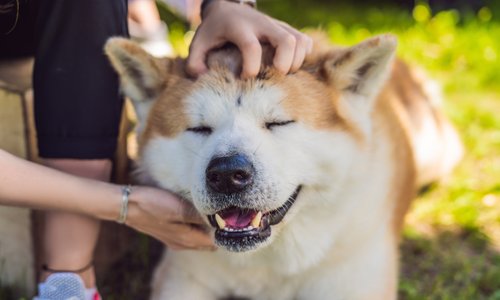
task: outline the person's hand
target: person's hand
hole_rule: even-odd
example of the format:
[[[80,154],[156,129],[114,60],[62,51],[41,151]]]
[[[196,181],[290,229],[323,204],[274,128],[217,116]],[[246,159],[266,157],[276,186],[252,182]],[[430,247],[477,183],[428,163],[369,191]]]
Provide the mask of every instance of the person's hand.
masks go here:
[[[213,250],[215,247],[207,232],[203,230],[204,223],[194,208],[188,203],[179,199],[173,194],[163,190],[154,188],[136,186],[132,190],[129,200],[129,210],[127,218],[126,225],[154,237],[167,245],[170,249],[181,250],[186,249]]]
[[[269,42],[276,50],[273,65],[282,73],[295,72],[300,68],[306,56],[312,49],[312,40],[308,37],[287,24],[271,18],[246,5],[242,5],[228,1],[214,0],[205,9],[202,23],[197,30],[191,45],[187,65],[187,72],[195,77],[207,71],[205,61],[207,53],[213,49],[219,47],[228,42],[235,44],[242,53],[243,59],[242,78],[256,77],[260,68],[262,52],[261,42]]]

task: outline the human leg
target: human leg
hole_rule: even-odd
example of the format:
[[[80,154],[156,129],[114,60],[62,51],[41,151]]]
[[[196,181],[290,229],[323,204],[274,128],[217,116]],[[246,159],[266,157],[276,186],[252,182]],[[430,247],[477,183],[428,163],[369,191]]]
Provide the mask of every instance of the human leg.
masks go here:
[[[139,42],[146,51],[155,56],[172,56],[174,51],[168,39],[168,27],[161,21],[158,9],[154,0],[129,0],[128,22],[131,38]]]
[[[71,1],[55,0],[51,1],[37,1],[37,18],[35,22],[36,39],[34,81],[35,111],[39,152],[45,164],[56,169],[80,176],[108,181],[111,173],[111,159],[115,151],[122,106],[117,77],[111,68],[103,52],[104,43],[111,36],[127,36],[126,14],[127,14],[126,0],[104,1],[99,0]],[[49,269],[70,271],[80,269],[92,261],[92,256],[99,230],[99,223],[91,218],[64,213],[52,212],[47,214],[45,230],[42,239],[44,243],[44,262]],[[95,287],[95,277],[93,267],[79,274],[87,287]],[[50,272],[44,272],[42,280]]]
[[[67,270],[72,271],[82,269],[91,264],[93,257],[93,252],[96,244],[99,231],[99,222],[92,218],[68,213],[58,212],[47,212],[45,220],[45,230],[43,238],[44,252],[45,253],[44,262],[50,269],[57,270]],[[108,181],[111,173],[111,160],[86,160],[64,159],[47,159],[43,161],[45,165],[64,172],[75,175],[104,181]],[[95,287],[95,275],[93,265],[79,273],[87,288],[91,288]],[[52,272],[42,272],[42,282]]]

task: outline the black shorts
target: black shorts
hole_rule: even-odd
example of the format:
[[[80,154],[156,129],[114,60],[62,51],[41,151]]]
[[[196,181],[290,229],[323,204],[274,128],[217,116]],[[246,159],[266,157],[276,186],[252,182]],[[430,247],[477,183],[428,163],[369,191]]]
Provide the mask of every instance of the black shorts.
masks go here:
[[[0,0],[0,3],[12,3],[20,8],[16,26],[9,34],[5,33],[11,28],[0,28],[0,59],[35,55],[35,62],[33,80],[35,115],[39,153],[44,158],[101,159],[112,158],[115,152],[123,101],[120,95],[118,78],[104,54],[103,49],[106,40],[112,36],[128,36],[127,21],[127,0]],[[7,22],[0,22],[4,27]]]

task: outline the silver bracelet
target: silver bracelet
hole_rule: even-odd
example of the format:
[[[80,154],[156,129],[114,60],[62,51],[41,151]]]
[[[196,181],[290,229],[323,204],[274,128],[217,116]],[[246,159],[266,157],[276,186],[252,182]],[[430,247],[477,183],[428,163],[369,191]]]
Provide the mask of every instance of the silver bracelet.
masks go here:
[[[132,191],[132,187],[131,185],[127,185],[122,187],[122,198],[120,212],[119,216],[117,220],[118,223],[123,224],[126,222],[128,210],[129,197]]]
[[[250,6],[254,8],[256,7],[257,1],[255,0],[226,0],[228,1],[237,3],[241,4],[245,4]]]

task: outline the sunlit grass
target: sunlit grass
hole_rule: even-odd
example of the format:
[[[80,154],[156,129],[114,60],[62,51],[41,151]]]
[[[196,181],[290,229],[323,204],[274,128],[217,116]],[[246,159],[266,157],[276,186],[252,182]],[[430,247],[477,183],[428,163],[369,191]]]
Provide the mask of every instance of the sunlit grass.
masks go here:
[[[457,11],[446,11],[433,15],[427,6],[420,5],[407,15],[408,20],[400,23],[404,26],[388,27],[384,24],[369,27],[362,23],[347,26],[338,21],[333,21],[325,27],[333,41],[349,45],[375,34],[388,31],[398,35],[400,44],[398,54],[411,63],[425,68],[443,85],[446,97],[445,110],[459,130],[466,148],[465,157],[452,176],[439,184],[432,187],[415,201],[407,220],[406,232],[402,247],[402,276],[400,286],[400,299],[500,299],[500,119],[498,115],[500,108],[499,84],[500,78],[500,24],[491,21],[491,12],[487,9],[480,10],[477,19],[470,14],[461,16]],[[380,10],[374,8],[374,12],[366,12],[368,21],[376,18]]]

